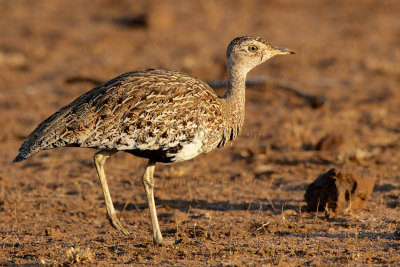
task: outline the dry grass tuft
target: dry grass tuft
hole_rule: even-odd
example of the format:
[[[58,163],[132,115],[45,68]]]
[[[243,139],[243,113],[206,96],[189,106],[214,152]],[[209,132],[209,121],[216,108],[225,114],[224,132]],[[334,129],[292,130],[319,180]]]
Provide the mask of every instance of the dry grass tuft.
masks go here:
[[[74,249],[73,247],[69,249],[66,254],[67,258],[67,263],[71,264],[78,263],[88,263],[92,262],[94,257],[94,253],[88,248],[84,249],[78,248]]]

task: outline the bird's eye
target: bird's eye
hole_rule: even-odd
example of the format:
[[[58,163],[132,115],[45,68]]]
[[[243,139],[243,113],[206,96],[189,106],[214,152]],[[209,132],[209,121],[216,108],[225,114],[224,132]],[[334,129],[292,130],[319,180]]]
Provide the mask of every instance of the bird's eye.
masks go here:
[[[249,51],[252,52],[256,52],[258,49],[258,47],[254,45],[249,45],[248,48]]]

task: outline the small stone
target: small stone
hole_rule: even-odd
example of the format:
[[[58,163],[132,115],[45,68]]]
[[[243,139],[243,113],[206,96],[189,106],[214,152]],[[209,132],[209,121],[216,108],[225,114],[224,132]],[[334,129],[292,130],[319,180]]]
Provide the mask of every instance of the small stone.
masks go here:
[[[316,146],[316,149],[320,151],[336,151],[340,148],[344,141],[344,137],[342,135],[336,134],[327,134],[327,135],[320,139]]]
[[[297,215],[297,212],[295,210],[289,209],[288,210],[284,210],[282,214],[284,216],[292,216]]]
[[[56,237],[60,236],[61,233],[59,229],[58,228],[54,228],[50,227],[48,228],[46,228],[45,231],[45,235],[51,237]]]
[[[396,239],[400,239],[400,228],[399,228],[394,231],[394,235]]]
[[[314,182],[310,184],[305,193],[305,200],[310,211],[321,211],[341,213],[363,209],[366,207],[366,203],[372,191],[375,184],[375,176],[365,170],[361,170],[353,167],[339,170],[334,168],[325,173],[320,175]]]

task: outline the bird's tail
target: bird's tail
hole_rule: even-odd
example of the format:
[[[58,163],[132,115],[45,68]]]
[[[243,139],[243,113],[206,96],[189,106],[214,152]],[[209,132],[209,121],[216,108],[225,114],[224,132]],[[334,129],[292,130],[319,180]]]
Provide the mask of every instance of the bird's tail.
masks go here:
[[[37,144],[38,142],[37,137],[36,139],[34,133],[33,133],[25,139],[19,150],[19,154],[17,155],[13,161],[13,163],[21,162],[22,161],[37,153],[42,150]]]
[[[19,154],[14,158],[13,163],[19,162],[24,160],[43,150],[51,149],[57,147],[65,146],[65,142],[63,142],[57,139],[58,133],[63,124],[55,124],[55,119],[59,113],[55,113],[47,119],[40,124],[24,141],[19,150]]]
[[[25,158],[22,154],[18,154],[13,161],[13,163],[16,163],[24,160],[28,158],[26,156]]]

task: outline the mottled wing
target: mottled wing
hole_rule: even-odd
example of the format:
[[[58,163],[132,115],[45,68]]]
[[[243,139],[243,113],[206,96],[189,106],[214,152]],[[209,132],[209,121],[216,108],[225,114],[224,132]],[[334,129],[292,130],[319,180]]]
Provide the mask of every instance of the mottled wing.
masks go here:
[[[222,134],[223,122],[218,98],[210,87],[199,79],[182,73],[162,70],[142,70],[134,72],[127,73],[96,87],[69,104],[40,124],[37,128],[24,142],[20,150],[20,157],[26,158],[42,150],[65,146],[75,146],[108,149],[140,151],[177,151],[187,144],[202,142],[198,153],[209,151],[217,146]]]

